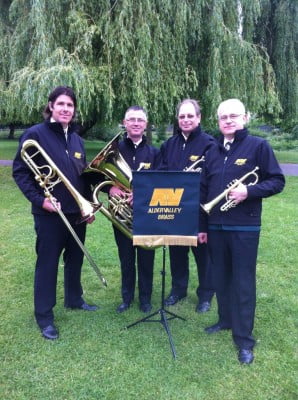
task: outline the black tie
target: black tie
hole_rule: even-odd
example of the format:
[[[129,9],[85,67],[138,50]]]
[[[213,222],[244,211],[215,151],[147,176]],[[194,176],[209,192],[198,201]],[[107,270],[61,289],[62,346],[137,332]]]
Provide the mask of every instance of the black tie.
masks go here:
[[[231,147],[231,142],[226,142],[225,146],[224,146],[227,151],[229,151]]]

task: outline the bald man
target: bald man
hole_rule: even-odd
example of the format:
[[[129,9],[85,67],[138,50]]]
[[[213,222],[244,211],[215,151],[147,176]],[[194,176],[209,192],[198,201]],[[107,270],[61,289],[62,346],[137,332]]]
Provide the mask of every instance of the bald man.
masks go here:
[[[225,197],[212,208],[208,219],[207,214],[201,211],[199,241],[208,245],[212,266],[212,276],[218,303],[218,322],[204,330],[209,334],[213,334],[223,330],[231,330],[233,339],[239,351],[238,356],[240,363],[249,364],[254,360],[253,350],[255,343],[252,333],[253,329],[256,303],[256,267],[261,221],[262,199],[278,193],[283,190],[285,183],[284,177],[271,147],[264,139],[250,135],[246,126],[248,122],[248,115],[242,102],[237,99],[229,99],[220,104],[217,111],[219,128],[222,134],[217,145],[211,148],[207,154],[201,181],[201,200],[203,204],[212,200],[225,190],[234,179],[239,179],[249,173],[248,178],[231,190],[227,196],[231,202],[222,207],[227,201]]]

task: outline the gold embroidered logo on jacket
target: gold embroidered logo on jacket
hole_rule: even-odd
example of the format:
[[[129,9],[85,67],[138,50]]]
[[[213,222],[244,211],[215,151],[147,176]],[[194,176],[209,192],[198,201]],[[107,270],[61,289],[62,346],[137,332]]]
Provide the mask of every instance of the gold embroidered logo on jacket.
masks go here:
[[[247,159],[237,159],[234,164],[240,166],[245,165],[247,161]]]

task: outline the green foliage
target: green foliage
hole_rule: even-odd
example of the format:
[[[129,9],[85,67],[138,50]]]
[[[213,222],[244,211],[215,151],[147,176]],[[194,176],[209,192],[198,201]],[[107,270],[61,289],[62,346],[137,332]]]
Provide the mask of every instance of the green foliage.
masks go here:
[[[206,10],[206,18],[210,23],[205,27],[202,45],[209,48],[209,57],[199,60],[199,68],[202,72],[202,79],[199,84],[204,94],[202,98],[205,126],[210,129],[215,122],[216,110],[220,102],[227,98],[240,98],[248,109],[260,115],[268,114],[272,117],[278,115],[281,109],[276,93],[274,72],[268,58],[265,48],[251,42],[252,33],[247,32],[252,30],[253,24],[258,18],[260,14],[260,7],[259,2],[242,2],[221,0],[220,2],[216,1],[210,3]],[[243,13],[244,19],[242,26],[244,30],[243,35],[239,30],[240,18]],[[243,4],[241,14],[238,7],[239,3]],[[204,67],[207,63],[207,73],[204,73]]]
[[[108,124],[112,121],[121,121],[126,108],[133,104],[140,104],[148,110],[151,123],[157,125],[174,121],[175,106],[182,98],[191,97],[199,99],[202,104],[206,127],[211,128],[216,109],[220,101],[229,97],[239,97],[253,113],[272,119],[285,118],[288,126],[293,126],[298,115],[297,43],[297,3],[290,0],[199,0],[195,1],[151,0],[52,0],[50,8],[46,0],[25,1],[21,0],[5,1],[0,11],[0,117],[2,123],[18,122],[30,123],[39,121],[41,111],[51,90],[57,85],[68,85],[74,88],[79,98],[79,115],[81,120],[91,125],[96,122]]]
[[[173,359],[167,335],[161,323],[143,323],[126,330],[127,325],[145,316],[138,309],[137,300],[126,313],[119,315],[115,310],[120,301],[120,272],[117,251],[110,224],[101,214],[97,214],[96,221],[88,227],[86,246],[94,258],[108,282],[108,287],[104,288],[86,261],[83,268],[82,281],[86,300],[101,306],[99,311],[93,313],[65,310],[63,306],[63,270],[62,261],[59,270],[57,293],[57,304],[54,311],[56,324],[60,332],[60,338],[53,343],[42,338],[33,317],[33,280],[35,256],[34,246],[35,237],[29,204],[12,181],[10,167],[1,167],[0,173],[1,207],[0,212],[2,239],[0,247],[1,277],[1,309],[0,330],[1,374],[0,397],[4,399],[25,400],[29,399],[56,400],[72,399],[81,400],[136,400],[149,400],[156,398],[163,400],[237,400],[241,399],[276,400],[294,400],[298,389],[296,376],[297,358],[296,354],[297,332],[296,328],[298,236],[296,212],[298,185],[297,177],[289,177],[284,192],[264,201],[262,229],[257,268],[257,307],[254,333],[257,340],[254,363],[248,367],[239,365],[229,331],[212,336],[205,335],[204,328],[217,320],[216,300],[213,301],[211,311],[203,315],[195,314],[197,277],[194,261],[190,256],[190,281],[188,295],[186,300],[169,309],[187,321],[175,319],[168,322],[178,359]],[[153,299],[153,311],[160,308],[162,252],[160,248],[156,253]],[[169,260],[166,252],[166,292],[170,286]]]
[[[297,1],[287,0],[262,0],[262,14],[256,26],[256,38],[267,50],[275,73],[279,99],[280,99],[283,109],[282,118],[283,116],[285,126],[293,127],[297,123],[298,115],[298,49],[297,45],[298,39],[298,5]]]
[[[165,141],[167,138],[167,134],[166,129],[167,131],[167,126],[163,124],[161,125],[159,125],[156,130],[156,137],[157,141],[161,143]]]

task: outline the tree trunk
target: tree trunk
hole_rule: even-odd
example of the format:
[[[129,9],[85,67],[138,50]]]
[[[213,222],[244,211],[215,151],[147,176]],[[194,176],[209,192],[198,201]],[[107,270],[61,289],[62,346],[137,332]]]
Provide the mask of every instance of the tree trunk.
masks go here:
[[[150,124],[148,124],[146,131],[146,135],[148,144],[151,145],[152,143],[152,125]]]
[[[9,133],[7,139],[12,140],[14,139],[15,127],[15,125],[14,124],[10,124],[9,127]]]
[[[78,132],[81,137],[84,137],[88,131],[89,130],[95,125],[96,121],[92,120],[92,121],[85,122],[84,124],[80,124],[79,127],[79,132]]]

